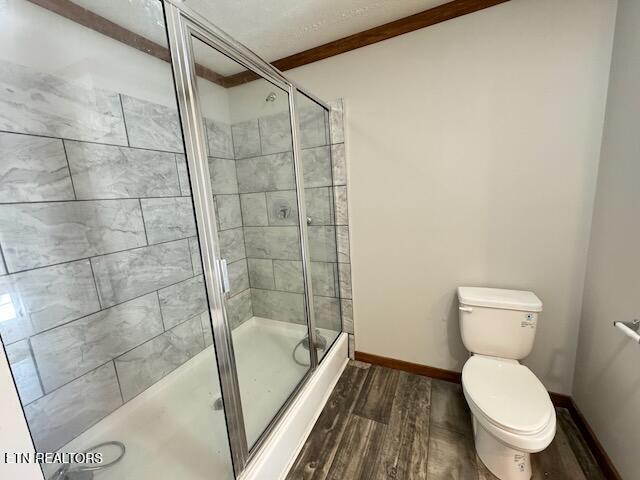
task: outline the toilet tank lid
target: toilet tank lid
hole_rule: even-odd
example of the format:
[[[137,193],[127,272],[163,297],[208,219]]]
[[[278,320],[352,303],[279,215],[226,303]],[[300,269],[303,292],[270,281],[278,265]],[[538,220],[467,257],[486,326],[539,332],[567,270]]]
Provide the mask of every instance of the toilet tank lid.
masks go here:
[[[461,304],[472,306],[477,306],[534,312],[541,312],[543,306],[542,302],[533,292],[527,291],[500,289],[479,287],[458,287],[458,299]]]

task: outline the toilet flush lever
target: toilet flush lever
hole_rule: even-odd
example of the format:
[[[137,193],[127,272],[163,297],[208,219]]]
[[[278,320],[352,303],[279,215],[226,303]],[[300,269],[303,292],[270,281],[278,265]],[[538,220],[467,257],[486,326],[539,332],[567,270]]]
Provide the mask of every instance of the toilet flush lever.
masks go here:
[[[474,310],[470,307],[466,307],[460,306],[459,309],[459,311],[467,313],[472,313],[473,311]]]

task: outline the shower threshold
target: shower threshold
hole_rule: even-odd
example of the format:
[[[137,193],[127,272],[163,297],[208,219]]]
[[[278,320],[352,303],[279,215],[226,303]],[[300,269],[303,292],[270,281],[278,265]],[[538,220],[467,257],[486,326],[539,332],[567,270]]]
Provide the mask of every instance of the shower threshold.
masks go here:
[[[211,479],[233,479],[224,413],[215,406],[216,399],[220,397],[218,376],[213,346],[209,346],[178,368],[68,443],[59,451],[78,452],[105,441],[116,440],[126,445],[127,453],[121,461],[107,469],[95,472],[95,480],[120,480],[124,478],[143,480],[183,479],[188,480]],[[292,357],[293,349],[307,333],[306,326],[257,317],[253,317],[233,331],[233,336],[247,436],[250,445],[258,438],[275,413],[288,397],[308,368],[295,363]],[[319,328],[320,333],[331,344],[340,333]],[[58,465],[45,465],[45,478],[50,478]],[[304,357],[300,350],[298,359]]]

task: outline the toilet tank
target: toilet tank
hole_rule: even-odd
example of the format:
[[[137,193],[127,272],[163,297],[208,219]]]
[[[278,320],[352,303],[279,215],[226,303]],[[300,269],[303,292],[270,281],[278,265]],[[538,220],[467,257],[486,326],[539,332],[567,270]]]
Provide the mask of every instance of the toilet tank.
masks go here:
[[[533,292],[525,291],[475,287],[459,287],[458,291],[460,328],[463,342],[467,350],[472,353],[519,360],[529,355],[533,347],[538,319],[538,315],[542,310],[542,302]]]

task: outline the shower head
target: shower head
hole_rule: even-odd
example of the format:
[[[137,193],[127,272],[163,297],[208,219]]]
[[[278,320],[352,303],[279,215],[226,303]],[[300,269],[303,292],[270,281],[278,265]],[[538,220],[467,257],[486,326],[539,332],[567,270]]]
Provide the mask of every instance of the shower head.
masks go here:
[[[276,100],[276,96],[275,92],[270,92],[267,96],[265,100],[267,102],[273,102]]]

